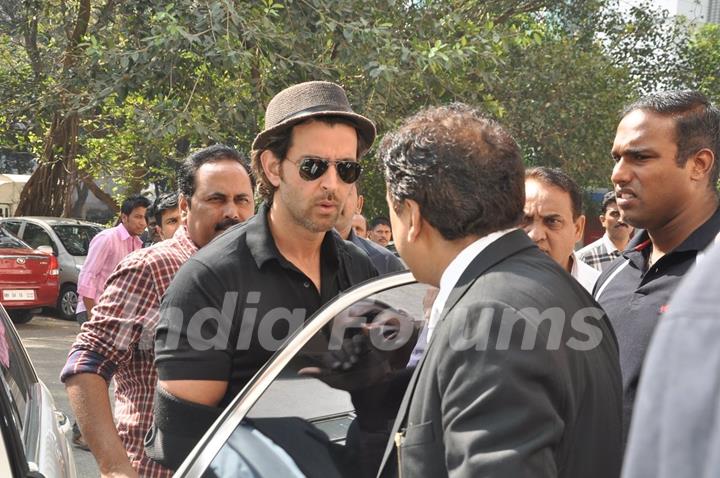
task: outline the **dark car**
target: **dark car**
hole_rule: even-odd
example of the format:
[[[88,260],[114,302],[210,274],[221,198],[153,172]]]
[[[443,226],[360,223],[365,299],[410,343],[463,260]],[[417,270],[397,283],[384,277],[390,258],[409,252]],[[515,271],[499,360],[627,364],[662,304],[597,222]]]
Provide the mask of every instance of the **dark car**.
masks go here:
[[[40,312],[43,307],[52,307],[56,304],[59,292],[59,269],[57,259],[49,248],[34,249],[5,230],[0,227],[0,302],[8,311],[13,321],[17,323],[24,323],[29,321],[34,313]]]
[[[78,298],[76,290],[78,276],[88,251],[89,243],[95,235],[104,229],[101,225],[86,221],[68,218],[24,216],[0,219],[0,225],[35,249],[41,246],[49,246],[58,261],[60,273],[60,291],[56,303],[52,306],[57,309],[62,319],[69,320],[74,319]]]

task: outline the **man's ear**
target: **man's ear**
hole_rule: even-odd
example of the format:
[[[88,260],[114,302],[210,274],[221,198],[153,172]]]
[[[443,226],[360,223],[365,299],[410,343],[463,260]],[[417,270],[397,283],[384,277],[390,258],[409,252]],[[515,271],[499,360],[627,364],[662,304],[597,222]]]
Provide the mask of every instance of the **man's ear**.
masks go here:
[[[270,183],[275,187],[279,187],[281,180],[281,161],[269,150],[264,150],[261,154],[260,159],[264,172]]]
[[[410,242],[416,241],[419,237],[423,228],[423,219],[421,215],[419,204],[415,201],[410,199],[406,199],[404,206],[406,209],[405,213],[408,215],[408,220],[409,220],[407,232],[407,241]]]
[[[703,148],[688,160],[692,162],[691,179],[697,181],[701,181],[707,176],[709,176],[714,164],[716,160],[714,153],[709,149]]]
[[[584,215],[580,215],[574,222],[575,228],[575,242],[580,241],[583,237],[585,226],[586,218]]]
[[[358,195],[358,196],[355,214],[362,214],[362,211],[364,203],[364,196],[362,195]]]
[[[178,197],[178,204],[180,212],[182,224],[187,224],[187,214],[190,208],[190,205],[187,199],[183,193],[180,193]]]
[[[606,229],[605,220],[605,215],[603,214],[601,214],[598,218],[600,222],[604,229],[605,227]]]

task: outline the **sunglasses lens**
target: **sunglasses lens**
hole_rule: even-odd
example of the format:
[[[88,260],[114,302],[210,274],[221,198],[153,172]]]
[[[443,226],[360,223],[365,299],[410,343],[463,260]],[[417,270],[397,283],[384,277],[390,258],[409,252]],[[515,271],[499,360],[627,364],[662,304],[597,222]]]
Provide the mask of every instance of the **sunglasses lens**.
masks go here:
[[[329,165],[326,160],[307,158],[300,161],[299,170],[300,176],[307,181],[312,181],[317,179],[323,175],[327,170]]]
[[[337,163],[337,169],[338,175],[342,181],[349,184],[353,183],[357,181],[360,175],[362,170],[362,166],[358,162],[346,161],[342,161]]]
[[[299,162],[299,173],[302,178],[307,181],[313,181],[321,177],[329,168],[329,160],[310,158],[305,158]],[[362,170],[361,166],[358,162],[348,161],[341,161],[335,163],[338,175],[343,182],[350,184],[358,180]]]

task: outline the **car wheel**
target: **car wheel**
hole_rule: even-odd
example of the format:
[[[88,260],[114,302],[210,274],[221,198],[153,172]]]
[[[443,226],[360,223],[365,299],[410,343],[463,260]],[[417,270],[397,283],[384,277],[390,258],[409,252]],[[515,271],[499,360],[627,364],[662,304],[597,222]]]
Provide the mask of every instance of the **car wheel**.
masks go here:
[[[78,300],[78,296],[75,284],[67,284],[62,286],[58,299],[57,307],[60,317],[64,320],[75,320],[76,309]]]
[[[8,313],[13,323],[18,324],[23,324],[28,322],[32,319],[33,315],[30,310],[9,310]]]

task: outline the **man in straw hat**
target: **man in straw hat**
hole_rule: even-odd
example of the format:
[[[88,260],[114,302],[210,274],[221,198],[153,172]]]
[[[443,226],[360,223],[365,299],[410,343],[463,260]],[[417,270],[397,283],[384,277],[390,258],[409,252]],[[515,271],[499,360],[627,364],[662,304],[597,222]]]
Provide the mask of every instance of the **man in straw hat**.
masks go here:
[[[273,353],[261,335],[263,320],[277,316],[277,311],[287,311],[287,316],[273,324],[271,339],[278,345],[324,304],[352,285],[377,275],[368,257],[359,249],[343,240],[333,229],[353,185],[361,173],[360,157],[373,143],[376,133],[374,124],[368,119],[353,112],[343,89],[334,83],[314,81],[292,86],[278,93],[267,106],[264,129],[255,139],[252,146],[252,167],[258,183],[258,192],[264,201],[254,218],[229,230],[190,259],[178,273],[163,299],[155,346],[159,381],[155,401],[155,424],[148,437],[147,452],[153,459],[175,469],[213,421]],[[254,330],[248,339],[241,331]],[[295,321],[299,310],[302,316],[300,322]]]

